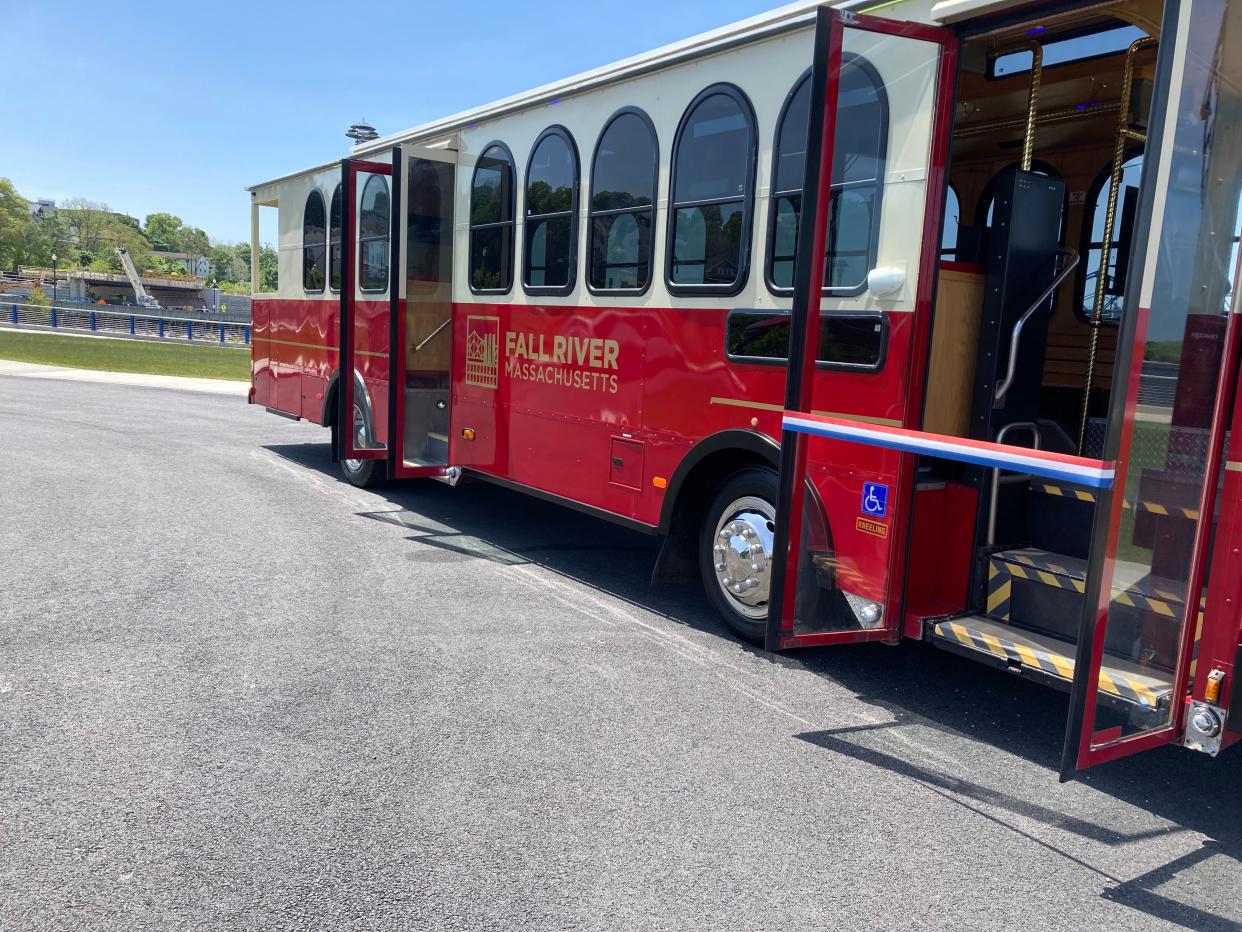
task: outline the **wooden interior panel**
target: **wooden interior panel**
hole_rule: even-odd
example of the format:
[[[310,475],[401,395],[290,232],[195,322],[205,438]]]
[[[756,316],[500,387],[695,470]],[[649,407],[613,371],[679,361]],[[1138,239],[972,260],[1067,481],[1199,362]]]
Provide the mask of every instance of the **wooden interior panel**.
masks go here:
[[[982,311],[985,276],[983,272],[942,267],[939,274],[923,428],[931,432],[963,437],[968,436]]]

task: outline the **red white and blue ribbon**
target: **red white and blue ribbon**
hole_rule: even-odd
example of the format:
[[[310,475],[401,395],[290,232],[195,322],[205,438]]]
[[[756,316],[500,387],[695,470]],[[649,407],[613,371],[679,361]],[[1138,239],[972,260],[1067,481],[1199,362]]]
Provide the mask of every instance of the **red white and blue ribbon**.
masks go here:
[[[1092,488],[1110,488],[1114,483],[1115,467],[1112,462],[1008,445],[795,412],[785,411],[782,424],[786,430],[989,467],[1027,473]]]

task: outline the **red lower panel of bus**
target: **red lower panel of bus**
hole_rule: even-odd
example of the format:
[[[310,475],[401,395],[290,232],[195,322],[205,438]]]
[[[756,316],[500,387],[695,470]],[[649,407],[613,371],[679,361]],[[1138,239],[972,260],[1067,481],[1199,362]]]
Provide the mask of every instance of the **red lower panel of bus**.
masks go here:
[[[449,461],[654,526],[660,523],[665,487],[696,442],[723,431],[744,430],[779,439],[786,368],[777,362],[730,358],[726,352],[727,309],[458,304],[454,308]],[[253,368],[255,402],[320,423],[330,378],[336,370],[339,298],[254,301]],[[811,473],[828,517],[828,530],[839,554],[849,555],[839,570],[859,595],[880,599],[889,540],[890,515],[859,521],[863,482],[896,485],[898,455],[881,449],[815,437],[810,448]],[[885,357],[902,363],[878,366],[877,371],[825,369],[817,380],[811,408],[819,413],[899,424],[908,393],[906,360],[913,315],[894,311],[886,316]],[[360,371],[366,381],[387,381],[388,304],[381,301],[357,303],[354,337]],[[380,440],[386,424],[386,392],[372,392]],[[899,513],[895,487],[891,513]],[[466,427],[475,439],[462,439]]]

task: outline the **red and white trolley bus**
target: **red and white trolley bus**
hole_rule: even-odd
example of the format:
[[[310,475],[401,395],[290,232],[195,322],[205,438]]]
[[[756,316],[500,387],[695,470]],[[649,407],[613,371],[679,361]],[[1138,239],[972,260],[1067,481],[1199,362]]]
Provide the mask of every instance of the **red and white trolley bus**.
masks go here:
[[[735,633],[773,649],[914,638],[1071,690],[1063,773],[1171,742],[1214,754],[1242,736],[1242,690],[1235,690],[1242,601],[1242,410],[1239,406],[1238,232],[1242,171],[1242,0],[1112,0],[1047,4],[1006,0],[853,0],[830,7],[801,3],[480,108],[356,146],[350,157],[251,188],[256,248],[261,209],[279,209],[279,291],[254,296],[252,403],[333,428],[334,454],[352,483],[414,476],[495,481],[664,537],[656,578],[701,574],[709,598]]]

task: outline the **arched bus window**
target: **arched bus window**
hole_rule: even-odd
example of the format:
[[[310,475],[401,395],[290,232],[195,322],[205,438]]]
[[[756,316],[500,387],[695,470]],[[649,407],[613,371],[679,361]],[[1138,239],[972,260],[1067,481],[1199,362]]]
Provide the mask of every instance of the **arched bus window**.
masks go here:
[[[595,292],[642,294],[650,284],[654,244],[653,230],[658,172],[658,143],[654,126],[644,112],[635,108],[626,108],[613,115],[601,133],[593,158],[589,204],[591,236],[588,288]]]
[[[309,293],[322,292],[324,288],[326,256],[325,257],[326,223],[324,199],[317,188],[310,191],[304,209],[303,236],[303,289]]]
[[[945,213],[940,255],[941,261],[951,261],[955,260],[960,220],[960,199],[953,185],[949,183],[946,188]]]
[[[1139,186],[1143,157],[1141,151],[1131,155],[1124,164],[1110,241],[1109,257],[1100,320],[1112,323],[1119,321],[1123,311],[1125,279],[1129,264],[1131,244],[1137,212]],[[1109,164],[1095,178],[1087,193],[1082,239],[1084,253],[1078,276],[1078,299],[1074,308],[1082,319],[1090,321],[1095,318],[1104,239],[1104,233],[1112,170]]]
[[[525,229],[523,287],[530,294],[566,294],[573,289],[576,276],[577,214],[579,186],[579,170],[577,152],[571,136],[563,127],[553,126],[545,130],[536,141],[526,168]]]
[[[737,294],[747,278],[756,151],[755,117],[749,101],[739,89],[726,83],[705,88],[690,104],[680,122],[673,144],[666,268],[667,287],[675,294]]]
[[[513,159],[506,146],[497,142],[485,148],[476,165],[471,187],[469,253],[470,268],[469,280],[472,293],[507,294],[512,284],[514,216]]]
[[[390,225],[389,191],[387,179],[381,175],[370,175],[363,187],[359,220],[360,290],[367,292],[383,292],[389,284],[389,247]]]
[[[329,211],[328,256],[329,288],[333,291],[339,291],[341,287],[342,273],[342,254],[341,247],[342,225],[342,191],[341,186],[338,182],[333,193]]]
[[[832,174],[830,220],[824,276],[824,291],[841,294],[858,294],[865,288],[867,275],[873,266],[878,243],[881,193],[888,134],[888,107],[882,81],[869,62],[859,56],[847,55],[842,59]],[[786,100],[777,127],[770,214],[767,271],[769,288],[777,294],[791,294],[794,286],[794,271],[805,168],[810,101],[810,71],[796,83]]]

